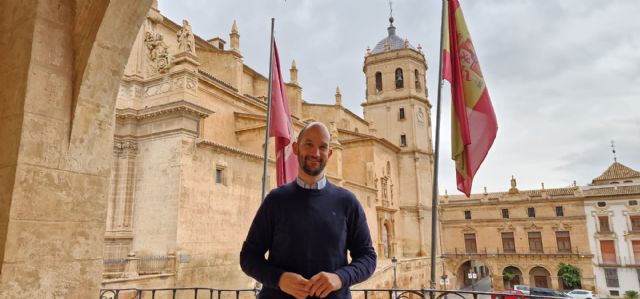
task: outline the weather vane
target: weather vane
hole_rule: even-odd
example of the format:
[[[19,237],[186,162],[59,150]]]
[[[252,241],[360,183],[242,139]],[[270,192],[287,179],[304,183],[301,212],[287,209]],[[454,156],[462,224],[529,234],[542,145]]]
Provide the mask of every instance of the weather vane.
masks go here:
[[[611,140],[611,145],[614,161],[615,162],[617,162],[616,153],[615,145],[615,141],[613,140]]]

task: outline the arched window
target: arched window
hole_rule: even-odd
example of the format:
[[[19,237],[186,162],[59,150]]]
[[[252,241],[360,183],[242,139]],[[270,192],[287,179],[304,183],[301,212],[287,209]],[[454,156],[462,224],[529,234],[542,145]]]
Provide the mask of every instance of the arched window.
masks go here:
[[[382,76],[381,72],[377,72],[375,75],[376,85],[376,91],[382,91],[383,88],[382,83]]]
[[[397,68],[395,71],[395,84],[397,89],[402,88],[404,88],[403,72],[401,68]]]
[[[420,88],[421,90],[420,82],[420,78],[418,70],[417,69],[414,71],[415,83],[415,88],[419,90]]]

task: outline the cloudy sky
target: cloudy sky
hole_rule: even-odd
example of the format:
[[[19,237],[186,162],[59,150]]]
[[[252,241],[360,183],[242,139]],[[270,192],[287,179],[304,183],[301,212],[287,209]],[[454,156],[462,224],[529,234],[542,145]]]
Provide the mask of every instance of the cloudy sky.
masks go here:
[[[579,185],[586,185],[613,162],[610,141],[615,139],[618,161],[640,171],[640,12],[640,0],[460,0],[498,118],[499,132],[493,147],[476,176],[473,192],[480,193],[485,185],[489,192],[508,190],[510,175],[515,175],[520,189],[539,188],[542,181],[547,188],[569,186],[575,179]],[[236,19],[240,35],[240,47],[245,63],[266,76],[268,72],[270,18],[276,18],[276,37],[284,70],[288,69],[292,60],[296,60],[304,99],[309,102],[333,103],[336,85],[341,89],[345,106],[361,116],[365,85],[362,69],[365,51],[387,35],[389,4],[388,0],[184,0],[178,1],[160,0],[159,7],[161,13],[179,24],[182,19],[189,20],[195,34],[207,39],[218,36],[228,40],[232,22]],[[398,36],[409,38],[411,45],[422,44],[429,67],[427,78],[435,119],[441,4],[440,0],[394,0],[393,13]],[[448,91],[443,93],[440,171],[440,191],[448,190],[448,194],[460,194],[455,187],[454,166],[450,159],[450,99]]]

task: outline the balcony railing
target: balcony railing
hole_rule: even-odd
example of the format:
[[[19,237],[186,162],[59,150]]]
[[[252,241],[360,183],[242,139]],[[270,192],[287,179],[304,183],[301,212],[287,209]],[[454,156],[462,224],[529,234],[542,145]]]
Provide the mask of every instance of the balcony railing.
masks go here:
[[[554,255],[577,255],[581,257],[591,257],[592,255],[588,248],[582,248],[574,247],[567,249],[559,249],[556,247],[544,247],[540,249],[532,249],[528,247],[518,247],[511,249],[507,248],[507,250],[501,247],[497,247],[491,248],[487,247],[481,248],[477,248],[476,252],[470,252],[464,248],[457,248],[447,249],[443,255],[448,256],[480,255]]]
[[[158,298],[167,298],[168,295],[172,298],[215,299],[233,298],[238,299],[250,299],[257,298],[261,289],[227,289],[205,288],[175,288],[143,289],[129,288],[127,289],[101,289],[99,299],[149,298],[153,299]],[[351,294],[354,299],[367,299],[371,298],[380,299],[409,299],[413,298],[428,299],[464,299],[471,298],[476,299],[480,296],[495,299],[565,299],[559,297],[518,295],[502,293],[449,290],[423,289],[402,289],[398,288],[384,289],[351,289]]]
[[[598,266],[605,267],[609,266],[612,267],[640,267],[640,258],[637,259],[632,256],[611,256],[607,257],[607,256],[598,255],[597,260]]]
[[[119,279],[142,276],[144,275],[165,274],[175,273],[175,255],[171,254],[167,255],[141,256],[139,257],[132,253],[126,257],[120,258],[111,258],[103,260],[104,267],[103,276],[106,279]]]

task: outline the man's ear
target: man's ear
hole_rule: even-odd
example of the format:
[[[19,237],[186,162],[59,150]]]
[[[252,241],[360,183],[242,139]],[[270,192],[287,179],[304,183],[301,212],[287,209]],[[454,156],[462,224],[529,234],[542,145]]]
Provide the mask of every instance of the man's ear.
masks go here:
[[[292,144],[292,149],[294,154],[298,155],[298,144],[295,140]]]

